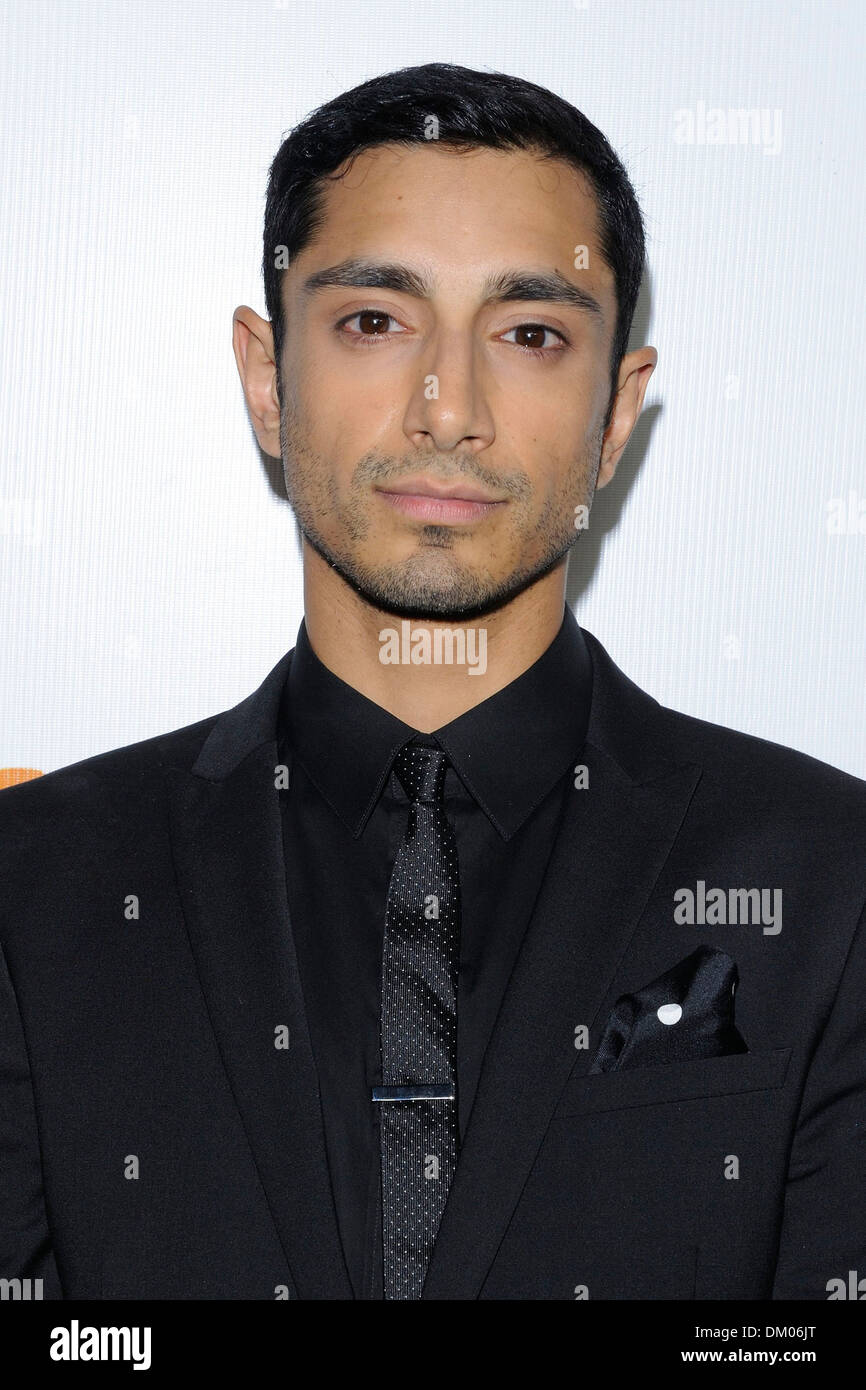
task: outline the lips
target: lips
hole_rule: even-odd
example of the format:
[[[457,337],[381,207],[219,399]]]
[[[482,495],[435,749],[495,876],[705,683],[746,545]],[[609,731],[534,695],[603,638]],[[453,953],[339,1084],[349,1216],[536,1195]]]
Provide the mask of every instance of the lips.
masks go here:
[[[427,478],[402,479],[387,489],[377,488],[376,492],[386,505],[406,516],[425,523],[454,525],[479,522],[505,504],[504,499],[492,498],[479,487],[464,481],[440,481]]]
[[[485,490],[470,482],[458,480],[438,480],[425,477],[419,477],[399,480],[385,488],[378,490],[394,495],[424,497],[445,500],[455,499],[486,504],[493,504],[503,500],[490,496]]]

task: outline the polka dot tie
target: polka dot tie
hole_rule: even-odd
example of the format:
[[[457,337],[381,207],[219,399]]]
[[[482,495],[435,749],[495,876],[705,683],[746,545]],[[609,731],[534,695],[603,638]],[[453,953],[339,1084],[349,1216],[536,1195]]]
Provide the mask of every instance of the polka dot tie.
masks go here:
[[[410,801],[405,838],[397,854],[388,891],[383,957],[381,1025],[382,1087],[374,1089],[379,1111],[382,1173],[384,1298],[419,1299],[456,1162],[458,1149],[456,1062],[457,993],[460,925],[460,887],[455,836],[442,805],[448,759],[442,750],[409,742],[396,757],[393,768]]]

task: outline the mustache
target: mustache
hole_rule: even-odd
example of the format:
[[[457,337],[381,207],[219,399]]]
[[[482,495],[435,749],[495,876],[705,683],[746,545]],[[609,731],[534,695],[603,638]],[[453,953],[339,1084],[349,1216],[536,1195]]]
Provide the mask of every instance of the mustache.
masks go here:
[[[491,491],[503,490],[518,501],[527,498],[532,493],[532,484],[528,475],[522,470],[493,471],[482,465],[473,456],[437,456],[429,454],[418,455],[404,461],[374,453],[363,456],[353,473],[352,488],[362,489],[368,484],[399,480],[403,477],[423,473],[442,481],[465,477]]]

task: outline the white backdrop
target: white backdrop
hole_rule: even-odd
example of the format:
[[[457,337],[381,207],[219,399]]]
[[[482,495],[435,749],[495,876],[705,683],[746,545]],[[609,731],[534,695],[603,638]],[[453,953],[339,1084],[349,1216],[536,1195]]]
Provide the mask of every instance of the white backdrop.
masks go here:
[[[859,0],[577,0],[439,0],[435,3],[232,0],[7,0],[0,25],[2,181],[2,472],[0,476],[0,766],[48,770],[204,717],[243,699],[293,643],[302,614],[300,553],[293,515],[266,472],[248,421],[231,349],[231,311],[242,301],[265,313],[259,268],[266,171],[285,131],[321,101],[381,71],[436,59],[513,73],[552,87],[606,132],[628,168],[647,220],[650,268],[631,342],[652,342],[661,354],[641,423],[572,558],[568,596],[578,616],[630,676],[667,705],[792,746],[866,777],[864,605],[866,566],[863,357],[863,47],[866,11]]]

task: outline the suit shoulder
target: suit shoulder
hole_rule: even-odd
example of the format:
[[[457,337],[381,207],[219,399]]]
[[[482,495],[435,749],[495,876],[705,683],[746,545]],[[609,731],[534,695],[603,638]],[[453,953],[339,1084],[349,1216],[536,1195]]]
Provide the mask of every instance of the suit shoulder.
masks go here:
[[[847,811],[866,819],[866,782],[854,775],[803,752],[761,737],[703,720],[663,706],[658,708],[678,757],[701,765],[704,771],[734,790],[761,787],[776,800],[790,800],[793,804],[834,806],[837,812]]]
[[[767,739],[693,716],[662,704],[629,677],[615,664],[599,640],[582,628],[592,658],[594,674],[593,711],[598,697],[599,714],[594,723],[595,740],[609,750],[625,771],[642,779],[655,770],[660,776],[670,764],[694,764],[701,768],[704,793],[712,786],[731,808],[772,806],[781,812],[786,806],[790,814],[802,813],[806,822],[812,811],[825,820],[830,815],[848,815],[862,827],[866,821],[866,781],[805,753]]]
[[[0,825],[32,815],[40,818],[53,811],[60,812],[102,797],[119,785],[127,792],[134,786],[140,794],[144,784],[153,779],[161,780],[166,768],[190,768],[208,735],[220,715],[215,714],[200,721],[82,759],[25,782],[3,789],[0,793]]]

